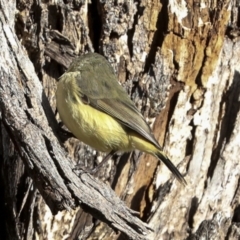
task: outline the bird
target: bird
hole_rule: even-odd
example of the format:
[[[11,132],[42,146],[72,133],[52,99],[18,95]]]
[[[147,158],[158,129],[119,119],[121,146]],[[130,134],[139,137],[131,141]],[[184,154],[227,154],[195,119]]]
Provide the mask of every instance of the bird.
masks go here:
[[[118,152],[128,152],[136,149],[154,156],[165,164],[168,168],[175,176],[180,183],[187,185],[183,176],[167,156],[153,134],[149,126],[142,115],[128,95],[124,88],[118,83],[117,78],[112,67],[105,57],[97,53],[88,53],[74,59],[65,73],[60,78],[57,85],[56,98],[56,103],[58,112],[62,121],[75,137],[86,144],[99,151],[109,153],[108,157]]]

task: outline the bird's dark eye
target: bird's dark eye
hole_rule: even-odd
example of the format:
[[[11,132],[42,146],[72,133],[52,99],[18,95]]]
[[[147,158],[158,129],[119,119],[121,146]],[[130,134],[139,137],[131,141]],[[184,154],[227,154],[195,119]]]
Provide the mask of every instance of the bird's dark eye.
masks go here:
[[[81,98],[82,102],[85,104],[89,104],[90,102],[89,103],[89,99],[86,95],[82,95]]]

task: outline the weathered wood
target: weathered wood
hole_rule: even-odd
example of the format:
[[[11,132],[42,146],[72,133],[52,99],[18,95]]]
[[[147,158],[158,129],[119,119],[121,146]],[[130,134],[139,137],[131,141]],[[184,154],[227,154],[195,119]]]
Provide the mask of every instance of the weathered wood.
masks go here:
[[[12,113],[19,118],[17,122],[2,122],[2,136],[4,159],[9,159],[8,152],[15,161],[19,157],[16,146],[26,151],[34,151],[38,149],[41,154],[45,153],[44,166],[38,165],[42,158],[32,163],[32,157],[26,164],[31,163],[35,168],[29,171],[33,173],[42,167],[44,178],[51,177],[61,179],[50,187],[46,195],[46,187],[36,175],[31,175],[49,206],[56,195],[56,187],[62,186],[57,194],[60,207],[77,206],[77,199],[80,195],[80,190],[84,191],[81,181],[90,181],[94,184],[93,178],[86,173],[73,177],[79,184],[74,186],[70,180],[74,163],[71,159],[92,167],[95,161],[101,160],[102,155],[72,138],[63,143],[69,156],[62,156],[63,150],[58,148],[57,127],[52,111],[56,112],[55,99],[56,80],[68,65],[72,58],[87,51],[101,52],[111,63],[119,77],[121,83],[152,126],[155,135],[179,170],[186,175],[188,185],[185,189],[176,182],[166,168],[151,156],[137,152],[114,158],[99,173],[101,180],[98,184],[105,187],[101,181],[109,181],[116,193],[132,209],[140,212],[141,219],[147,222],[154,231],[145,238],[150,239],[239,239],[239,157],[240,151],[239,122],[239,78],[240,35],[238,30],[239,8],[237,1],[160,1],[156,0],[136,1],[85,1],[51,2],[17,1],[17,13],[13,6],[2,0],[1,6],[11,28],[5,27],[1,34],[10,43],[4,45],[11,47],[11,51],[1,52],[0,62],[3,66],[4,81],[13,72],[19,81],[5,89],[2,95],[22,100],[15,102],[22,105]],[[15,227],[15,232],[22,236],[25,228],[30,240],[35,233],[40,239],[75,239],[78,235],[82,239],[122,239],[120,232],[116,233],[104,223],[95,220],[81,209],[62,211],[53,216],[39,194],[28,192],[29,197],[16,224],[26,223],[23,228]],[[10,127],[10,134],[21,122],[21,115],[26,123],[25,138],[37,145],[36,149],[24,148],[20,136],[11,137],[13,145],[5,131]],[[24,170],[14,164],[11,169],[19,169],[15,182],[19,182],[27,193],[28,186],[20,176]],[[6,31],[13,34],[14,15],[16,33],[21,43],[16,48]],[[27,207],[31,210],[31,216],[37,213],[38,226],[34,225],[34,220],[26,217]],[[101,202],[101,190],[89,199],[98,204]],[[34,65],[34,69],[25,54],[17,52],[24,47]],[[12,188],[10,196],[18,195],[17,199],[23,202],[17,189]],[[7,209],[13,208],[11,215],[20,209],[13,204]],[[34,135],[26,129],[36,125]],[[43,82],[41,86],[36,76],[34,70]],[[112,203],[111,207],[103,211],[116,210]],[[71,200],[69,203],[65,194],[69,194]],[[61,158],[61,164],[57,164],[57,159]],[[2,49],[5,41],[0,41]],[[32,208],[33,202],[38,207]],[[6,183],[11,184],[10,177]],[[97,187],[92,185],[91,191]],[[28,64],[23,68],[24,62]]]
[[[78,176],[74,171],[74,166],[72,161],[67,157],[54,133],[57,128],[57,124],[51,111],[50,106],[44,98],[46,98],[45,94],[32,65],[13,31],[13,26],[8,24],[8,19],[4,14],[5,9],[1,9],[0,16],[1,25],[0,34],[1,43],[0,84],[0,93],[1,121],[16,149],[19,155],[22,159],[35,185],[50,208],[53,214],[64,209],[69,210],[81,206],[97,218],[107,222],[112,228],[125,233],[129,237],[133,239],[145,239],[145,235],[149,232],[149,227],[132,214],[132,213],[107,185],[93,177],[84,171],[80,171]],[[28,230],[25,237],[29,239],[33,237],[33,226],[28,226]],[[33,224],[33,219],[28,222]]]

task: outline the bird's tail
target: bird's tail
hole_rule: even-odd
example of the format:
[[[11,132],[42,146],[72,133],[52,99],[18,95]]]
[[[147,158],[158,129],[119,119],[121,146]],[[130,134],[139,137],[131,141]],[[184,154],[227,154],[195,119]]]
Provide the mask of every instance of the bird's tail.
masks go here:
[[[158,150],[158,152],[155,152],[154,155],[165,164],[168,168],[175,176],[180,183],[184,185],[187,185],[187,183],[183,176],[182,175],[174,165],[171,161],[162,151]]]

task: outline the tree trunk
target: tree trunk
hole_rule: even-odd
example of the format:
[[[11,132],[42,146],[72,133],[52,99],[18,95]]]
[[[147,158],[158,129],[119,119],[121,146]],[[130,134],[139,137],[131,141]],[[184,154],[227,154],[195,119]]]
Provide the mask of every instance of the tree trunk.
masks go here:
[[[0,0],[0,43],[1,47],[0,62],[1,158],[1,210],[4,214],[5,229],[0,239],[125,239],[125,237],[135,239],[240,239],[239,196],[239,181],[240,167],[238,163],[240,152],[240,73],[239,7],[236,2],[227,0],[219,1],[117,1],[25,1],[19,0],[14,4],[4,0]],[[180,172],[186,176],[187,186],[181,186],[164,165],[160,163],[153,157],[136,151],[113,157],[100,171],[97,177],[86,172],[73,170],[76,164],[82,164],[91,168],[105,156],[73,138],[68,138],[68,134],[58,130],[55,98],[57,80],[69,65],[73,58],[89,51],[94,51],[103,54],[113,66],[120,82],[124,87],[152,127],[154,134]],[[111,187],[130,209],[111,191]]]

